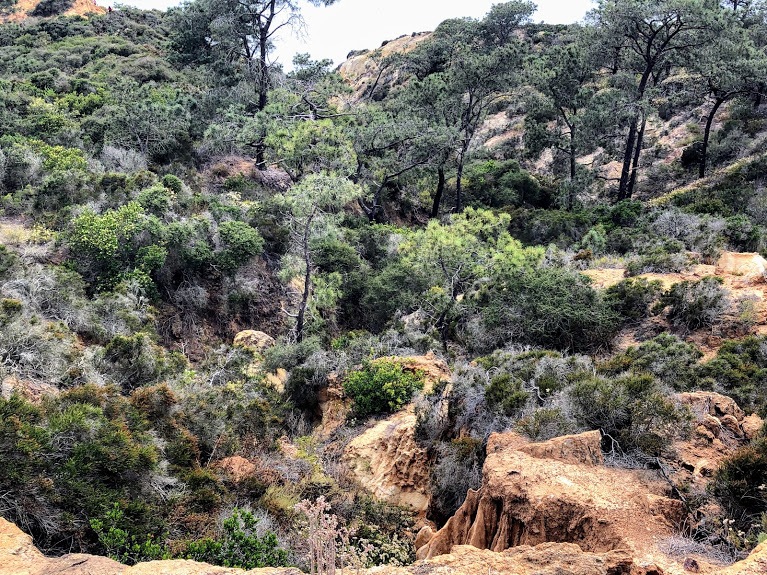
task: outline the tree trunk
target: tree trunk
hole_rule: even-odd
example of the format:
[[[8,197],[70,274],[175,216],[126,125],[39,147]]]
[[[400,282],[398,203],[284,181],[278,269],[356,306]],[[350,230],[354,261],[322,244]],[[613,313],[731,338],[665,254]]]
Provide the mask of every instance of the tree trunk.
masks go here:
[[[272,23],[270,18],[266,31],[262,25],[259,37],[259,48],[257,78],[257,85],[258,95],[257,108],[258,112],[262,112],[266,108],[268,101],[269,80],[268,53],[268,27]],[[266,148],[265,142],[266,134],[262,132],[259,134],[258,139],[255,145],[255,159],[256,167],[260,170],[266,170],[265,154]]]
[[[714,105],[710,111],[707,120],[704,135],[699,168],[699,178],[704,178],[705,176],[707,165],[707,153],[711,130],[714,118],[718,110],[725,100],[726,99],[721,97],[716,99]]]
[[[462,187],[463,161],[462,159],[458,165],[457,171],[456,182],[456,198],[455,209],[456,213],[461,213],[463,208]]]
[[[445,186],[445,171],[444,164],[440,164],[438,167],[438,180],[437,187],[433,202],[431,213],[431,217],[434,218],[438,217]]]
[[[622,167],[617,200],[622,201],[628,197],[628,191],[631,173],[631,163],[636,142],[637,126],[638,120],[635,116],[631,123],[625,146],[623,163]]]
[[[618,201],[626,199],[631,195],[632,187],[631,183],[632,177],[631,167],[636,148],[636,144],[639,119],[641,111],[637,110],[634,114],[626,140],[621,176],[619,184]],[[635,105],[639,105],[643,97],[649,80],[655,65],[654,61],[647,62],[647,64],[639,84],[635,101]]]
[[[575,200],[575,193],[576,163],[576,158],[575,135],[574,126],[570,125],[569,155],[570,169],[570,184],[568,192],[567,205],[567,211],[572,211]]]
[[[643,139],[646,126],[646,117],[643,117],[641,126],[638,132],[638,134],[633,157],[632,164],[631,174],[626,195],[626,200],[632,197],[636,182],[640,157],[643,144]]]
[[[312,213],[307,220],[302,239],[302,246],[305,269],[304,288],[296,320],[296,326],[295,328],[296,342],[303,342],[306,311],[308,306],[308,302],[311,292],[311,257],[309,241],[309,237],[314,213]]]

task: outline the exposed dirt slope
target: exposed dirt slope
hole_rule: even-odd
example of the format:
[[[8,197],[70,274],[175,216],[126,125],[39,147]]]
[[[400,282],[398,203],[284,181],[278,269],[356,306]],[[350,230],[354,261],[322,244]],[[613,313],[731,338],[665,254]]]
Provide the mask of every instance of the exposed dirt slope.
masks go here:
[[[31,17],[32,13],[40,2],[40,0],[18,0],[12,12],[8,14],[0,14],[0,23],[9,22],[19,22]],[[93,0],[73,0],[72,5],[63,15],[68,16],[86,16],[92,14],[103,14],[107,12],[106,8],[96,5]]]
[[[354,100],[359,100],[372,95],[376,87],[392,86],[399,76],[396,68],[391,68],[384,65],[385,59],[394,54],[404,54],[411,51],[424,40],[430,36],[431,32],[423,32],[401,37],[387,42],[375,50],[364,50],[350,53],[348,59],[339,66],[339,72],[352,88]]]
[[[678,273],[646,273],[635,277],[660,281],[664,289],[683,281],[696,281],[708,276],[716,276],[723,280],[723,287],[729,292],[730,308],[726,314],[732,318],[737,318],[740,302],[747,301],[753,302],[754,312],[753,324],[746,333],[733,333],[708,329],[702,329],[686,335],[687,340],[697,345],[704,353],[704,360],[714,355],[721,345],[723,339],[751,334],[762,335],[767,334],[767,284],[765,280],[765,271],[767,263],[759,254],[747,253],[724,252],[715,265],[696,265],[685,271]],[[616,349],[623,350],[630,346],[638,344],[643,337],[637,337],[641,332],[649,338],[662,331],[667,331],[671,328],[659,317],[652,317],[639,326],[633,326],[623,331],[616,339]],[[625,270],[621,268],[598,268],[585,270],[582,273],[590,278],[594,287],[604,289],[616,284],[625,279]]]

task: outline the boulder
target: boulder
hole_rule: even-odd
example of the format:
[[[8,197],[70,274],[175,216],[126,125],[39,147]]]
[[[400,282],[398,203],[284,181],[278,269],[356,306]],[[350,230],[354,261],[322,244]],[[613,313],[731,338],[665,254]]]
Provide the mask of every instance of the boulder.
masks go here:
[[[376,424],[351,441],[344,450],[343,459],[358,482],[375,497],[386,502],[408,508],[424,516],[429,506],[430,498],[429,458],[426,450],[417,444],[414,437],[416,422],[415,414],[405,412],[400,412]]]
[[[731,415],[738,421],[742,421],[745,416],[743,411],[732,398],[713,392],[698,391],[694,392],[679,393],[676,397],[683,405],[688,405],[694,415],[699,417],[706,414],[719,418],[725,415]]]
[[[716,264],[715,273],[718,275],[726,275],[741,276],[755,283],[764,281],[765,272],[767,271],[767,261],[759,253],[749,253],[723,252]]]
[[[719,575],[764,575],[767,571],[767,542],[763,542],[753,550],[747,558],[719,571]]]
[[[236,334],[233,341],[233,345],[236,347],[240,347],[255,352],[253,353],[261,354],[267,349],[271,347],[275,344],[275,339],[262,331],[252,330],[245,330]]]
[[[741,424],[744,436],[747,440],[751,440],[758,436],[764,425],[764,420],[755,413],[744,418]]]
[[[416,549],[425,546],[434,536],[435,532],[431,525],[424,525],[418,532],[415,539],[415,545]]]

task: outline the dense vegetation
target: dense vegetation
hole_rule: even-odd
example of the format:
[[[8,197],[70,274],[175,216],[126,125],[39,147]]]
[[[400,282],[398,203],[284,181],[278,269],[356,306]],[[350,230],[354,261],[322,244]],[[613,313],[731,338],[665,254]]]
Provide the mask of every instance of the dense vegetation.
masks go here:
[[[419,440],[430,450],[434,497],[429,517],[442,524],[477,483],[490,432],[512,428],[537,440],[591,428],[603,431],[605,450],[615,464],[658,467],[673,440],[688,433],[690,415],[675,401],[674,392],[704,389],[730,394],[745,409],[767,415],[767,338],[754,334],[754,301],[734,298],[713,276],[665,287],[638,275],[677,272],[714,261],[722,250],[767,252],[765,171],[767,11],[761,2],[682,0],[599,2],[582,26],[532,25],[533,4],[520,0],[497,4],[483,20],[448,20],[407,53],[366,52],[375,73],[350,87],[329,64],[299,54],[289,74],[270,62],[272,10],[298,20],[300,2],[196,0],[164,13],[121,9],[98,17],[62,17],[60,2],[44,2],[33,19],[0,25],[0,374],[0,514],[26,529],[47,553],[81,550],[106,553],[128,563],[171,555],[247,567],[309,563],[306,539],[294,527],[324,516],[304,500],[329,502],[339,524],[339,542],[362,563],[407,562],[414,557],[410,514],[367,498],[338,463],[339,446],[372,417],[398,410],[415,396]],[[739,546],[747,549],[767,527],[765,495],[743,503],[765,475],[765,439],[736,453],[718,473],[711,493],[743,532]],[[320,394],[331,380],[354,402],[347,424],[323,442],[311,433],[321,416]],[[454,381],[422,393],[423,379],[389,358],[435,351],[452,363]],[[243,329],[261,329],[278,340],[267,350],[231,345]],[[627,278],[607,289],[597,289],[583,270],[625,267]],[[232,454],[258,462],[258,472],[240,482],[221,471]],[[726,341],[704,362],[693,336],[707,331]],[[618,333],[634,333],[639,344],[615,354]],[[285,369],[284,387],[272,382]]]

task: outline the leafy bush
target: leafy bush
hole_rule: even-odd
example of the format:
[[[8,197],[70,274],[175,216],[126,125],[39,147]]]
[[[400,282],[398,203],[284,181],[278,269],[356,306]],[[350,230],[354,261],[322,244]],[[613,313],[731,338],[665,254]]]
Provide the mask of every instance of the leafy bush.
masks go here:
[[[699,378],[698,362],[703,355],[701,351],[692,344],[684,342],[676,336],[664,333],[635,347],[631,347],[626,351],[599,365],[599,371],[604,374],[617,375],[628,370],[638,373],[646,372],[652,374],[660,381],[680,391],[690,389],[694,386],[699,384]]]
[[[589,251],[595,255],[599,255],[605,252],[607,245],[607,239],[604,226],[602,224],[598,224],[590,229],[581,239],[579,243],[580,249]]]
[[[668,317],[673,325],[686,331],[690,331],[704,327],[710,327],[719,321],[729,305],[728,292],[722,286],[722,278],[710,276],[694,282],[684,281],[674,285],[663,295],[657,305],[659,309],[668,306]]]
[[[111,210],[99,215],[89,209],[84,210],[73,222],[67,239],[78,267],[88,281],[96,285],[98,289],[112,290],[123,280],[137,279],[144,289],[152,290],[154,285],[148,274],[162,267],[168,254],[164,244],[162,224],[153,216],[148,216],[138,202],[130,202],[115,210]]]
[[[710,489],[720,502],[730,518],[734,518],[737,523],[737,528],[747,532],[751,532],[754,524],[760,525],[759,517],[767,511],[767,438],[762,437],[749,445],[742,447],[723,461],[714,476]]]
[[[91,519],[89,523],[96,534],[100,543],[109,557],[124,564],[133,565],[140,562],[171,558],[168,549],[163,545],[154,541],[151,535],[142,540],[120,527],[123,523],[124,514],[120,507],[119,503],[115,503],[113,507],[101,519]]]
[[[401,363],[394,361],[382,361],[366,362],[361,370],[350,373],[343,385],[344,391],[353,401],[354,414],[360,418],[365,418],[371,415],[383,413],[390,413],[400,409],[408,402],[416,391],[422,389],[424,384],[422,373],[418,372],[413,373],[406,371]]]
[[[594,377],[577,382],[569,392],[578,421],[592,429],[599,429],[617,443],[620,449],[627,452],[637,450],[653,457],[659,456],[675,437],[685,430],[686,412],[680,408],[667,396],[650,375],[628,375],[615,379]],[[611,451],[617,446],[608,444]]]
[[[530,396],[527,392],[522,389],[522,382],[509,374],[505,373],[496,376],[491,379],[490,383],[485,392],[485,399],[489,407],[494,409],[498,409],[506,415],[510,416],[516,413],[525,406]]]
[[[138,193],[137,202],[145,211],[158,217],[162,217],[169,210],[174,199],[174,192],[170,189],[160,184],[156,184]]]
[[[166,354],[164,350],[155,344],[147,333],[139,332],[129,336],[118,335],[111,339],[104,349],[103,367],[106,374],[112,382],[129,391],[141,386],[155,382],[164,376],[179,370],[184,366],[183,357],[178,354]]]
[[[208,538],[188,543],[182,555],[184,558],[229,567],[237,567],[247,569],[253,569],[267,567],[279,567],[288,565],[288,552],[280,546],[277,536],[271,531],[266,531],[262,536],[257,533],[258,521],[250,511],[234,508],[230,517],[224,520],[221,536],[216,539]]]
[[[519,419],[515,427],[519,431],[525,434],[533,441],[544,441],[556,437],[573,433],[577,430],[572,419],[565,414],[561,408],[555,407],[543,407],[534,410],[531,414],[525,416]]]
[[[661,244],[643,249],[642,253],[638,258],[634,259],[627,264],[626,273],[631,276],[646,273],[679,273],[689,265],[684,244],[676,240],[667,240]]]
[[[479,293],[480,312],[483,322],[483,332],[473,334],[475,341],[483,344],[482,349],[491,350],[512,342],[571,351],[594,351],[608,346],[619,327],[619,317],[590,285],[584,276],[562,269],[542,268],[529,271],[519,271],[495,277],[493,282]]]
[[[763,416],[767,414],[767,395],[765,391],[763,382],[767,379],[767,337],[749,336],[740,340],[729,340],[724,342],[714,358],[700,366],[698,374],[699,378],[711,381],[715,389],[734,398],[744,410],[758,410]]]
[[[264,243],[263,239],[257,231],[245,222],[237,221],[226,221],[219,226],[219,233],[222,249],[216,255],[216,262],[224,271],[231,273],[243,266],[254,256],[260,254],[263,249]]]
[[[34,9],[32,12],[32,16],[47,17],[54,16],[65,13],[72,5],[74,0],[42,0]]]
[[[606,303],[627,322],[638,322],[648,317],[651,304],[659,297],[662,291],[662,283],[656,280],[651,281],[644,278],[637,278],[624,280],[606,289],[604,296]]]
[[[162,178],[161,182],[164,187],[171,191],[175,194],[180,194],[183,190],[183,181],[175,175],[171,174],[167,174]]]
[[[552,190],[546,188],[531,174],[520,168],[519,163],[514,160],[498,161],[494,159],[481,162],[473,163],[466,167],[465,191],[468,203],[472,203],[494,208],[527,205],[536,208],[549,208],[553,203],[553,195]]]

